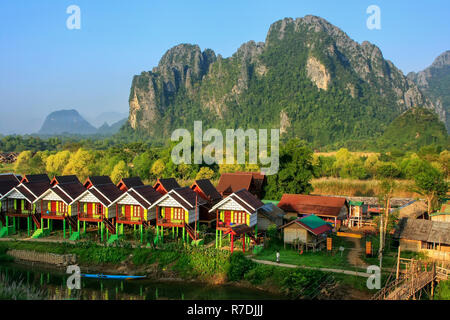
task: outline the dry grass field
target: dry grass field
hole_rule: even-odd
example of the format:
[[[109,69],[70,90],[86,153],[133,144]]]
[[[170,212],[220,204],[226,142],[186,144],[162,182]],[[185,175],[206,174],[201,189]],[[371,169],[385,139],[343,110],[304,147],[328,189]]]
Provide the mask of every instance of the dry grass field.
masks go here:
[[[313,194],[326,195],[362,196],[377,196],[380,192],[379,181],[374,179],[366,180],[347,179],[337,178],[318,178],[311,181],[314,188]],[[416,193],[411,191],[410,189],[414,184],[414,182],[409,180],[396,180],[397,185],[394,193],[394,197],[398,197],[415,198],[420,196]]]

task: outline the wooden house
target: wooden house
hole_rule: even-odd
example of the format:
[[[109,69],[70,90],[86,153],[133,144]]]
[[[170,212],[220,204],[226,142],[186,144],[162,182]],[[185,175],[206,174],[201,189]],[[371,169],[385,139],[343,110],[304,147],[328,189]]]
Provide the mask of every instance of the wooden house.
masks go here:
[[[217,187],[217,191],[224,197],[231,195],[231,194],[240,190],[245,189],[257,197],[261,198],[265,181],[266,181],[265,175],[260,173],[254,172],[236,172],[234,173],[223,173],[220,178]]]
[[[327,236],[332,230],[331,224],[326,222],[322,219],[313,214],[312,215],[306,216],[302,218],[298,218],[280,227],[283,231],[284,244],[293,244],[299,247],[305,248],[306,250],[311,249],[314,251],[319,250],[326,245],[326,240]]]
[[[450,223],[450,203],[447,201],[444,202],[441,207],[437,212],[430,214],[430,219],[433,221],[447,222]]]
[[[274,225],[278,228],[284,224],[284,220],[285,212],[281,209],[272,203],[265,203],[261,208],[258,215],[258,230],[263,231],[267,231],[270,226]]]
[[[158,241],[163,241],[164,228],[172,228],[172,237],[175,238],[175,230],[177,237],[180,229],[181,229],[183,241],[186,241],[186,233],[192,240],[198,240],[198,232],[195,231],[198,227],[199,215],[199,207],[207,203],[205,200],[197,195],[193,190],[188,187],[184,187],[182,188],[176,188],[171,190],[155,202],[153,204],[149,209],[156,208],[156,219],[157,237]]]
[[[221,247],[223,235],[230,234],[232,243],[231,248],[233,252],[234,237],[242,237],[243,247],[248,240],[247,236],[254,239],[256,241],[258,229],[258,211],[265,205],[258,198],[245,189],[242,189],[233,193],[216,204],[209,212],[216,212],[216,248]]]
[[[350,201],[348,202],[349,208],[349,213],[346,220],[346,225],[350,228],[355,228],[353,227],[359,228],[363,227],[365,225],[369,218],[366,210],[366,214],[363,209],[364,203],[363,201]]]
[[[422,219],[402,218],[398,224],[394,234],[394,238],[398,239],[400,246],[403,251],[407,251],[422,252],[426,253],[428,257],[436,260],[448,262],[450,261],[450,223],[448,222],[434,221]]]
[[[190,187],[198,196],[202,198],[206,201],[205,205],[200,206],[200,216],[199,214],[200,223],[206,223],[211,227],[211,223],[215,221],[216,217],[215,213],[210,213],[209,210],[222,199],[222,195],[218,192],[209,179],[202,179],[200,180],[196,180]]]
[[[139,177],[132,177],[128,178],[124,178],[118,182],[117,186],[121,191],[125,192],[134,187],[141,186],[145,185]]]
[[[34,235],[34,237],[39,237],[45,235],[45,231],[43,230],[44,220],[47,220],[47,224],[49,231],[52,231],[53,225],[52,227],[53,221],[62,221],[63,233],[63,238],[66,238],[66,223],[68,224],[70,240],[76,240],[80,238],[80,223],[77,216],[78,212],[78,206],[75,200],[87,190],[83,186],[78,180],[73,178],[73,176],[66,177],[58,177],[57,184],[50,188],[32,202],[38,205],[42,209],[38,212],[34,213],[33,219],[38,229],[41,229],[41,232]]]
[[[163,195],[167,194],[169,192],[174,189],[179,188],[180,188],[180,186],[176,180],[177,179],[171,178],[158,178],[157,182],[154,184],[153,188],[158,192]]]
[[[396,209],[398,216],[399,219],[405,218],[424,219],[428,219],[428,210],[426,202],[422,200],[414,200],[407,203]]]
[[[100,232],[101,239],[103,242],[103,232],[106,226],[106,235],[107,241],[110,234],[115,236],[116,232],[115,222],[116,214],[116,209],[114,204],[112,203],[124,193],[117,188],[116,184],[110,183],[98,184],[95,185],[91,184],[90,187],[73,201],[77,203],[78,220],[84,223],[96,223]],[[90,178],[90,183],[94,182]],[[107,181],[107,179],[102,179],[102,181]],[[89,185],[86,182],[84,186]]]
[[[113,202],[116,206],[116,229],[118,228],[120,234],[123,234],[123,225],[132,225],[136,232],[136,227],[140,227],[141,243],[143,240],[143,230],[144,226],[148,226],[150,222],[156,219],[156,208],[151,206],[163,196],[155,190],[154,190],[152,186],[140,185],[130,188]]]
[[[50,181],[40,180],[42,181],[26,182],[21,183],[2,196],[0,200],[3,203],[2,208],[5,218],[6,236],[10,233],[15,233],[20,227],[21,219],[26,221],[28,235],[31,235],[32,219],[35,217],[33,213],[41,210],[39,204],[34,205],[34,201],[46,191],[50,188]],[[12,220],[12,225],[9,224],[11,218]]]
[[[278,207],[285,211],[287,219],[294,219],[313,214],[332,224],[334,228],[339,229],[342,223],[348,217],[348,204],[345,198],[325,196],[317,196],[294,194],[284,194],[278,205]]]

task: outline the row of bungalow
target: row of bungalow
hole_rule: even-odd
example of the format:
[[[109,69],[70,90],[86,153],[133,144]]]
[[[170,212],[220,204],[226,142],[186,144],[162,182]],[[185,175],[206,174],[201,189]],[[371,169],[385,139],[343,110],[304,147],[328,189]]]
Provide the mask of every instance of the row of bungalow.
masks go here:
[[[267,230],[270,225],[276,225],[285,235],[284,239],[286,243],[303,242],[307,247],[318,248],[330,231],[336,230],[349,219],[349,211],[352,207],[344,198],[285,194],[279,203],[265,202],[260,201],[265,178],[261,173],[223,173],[216,189],[208,179],[197,180],[189,187],[181,187],[174,178],[158,179],[154,185],[144,185],[140,178],[124,178],[116,186],[108,176],[94,176],[81,183],[76,176],[58,176],[50,180],[47,175],[26,175],[22,177],[12,174],[0,175],[0,238],[16,232],[25,219],[29,237],[36,238],[46,236],[52,231],[54,221],[61,221],[64,239],[68,235],[70,240],[79,240],[90,226],[97,230],[101,241],[114,242],[124,234],[124,225],[132,226],[143,242],[144,229],[151,225],[155,226],[156,234],[155,241],[164,241],[165,230],[171,232],[173,238],[180,237],[185,241],[201,241],[199,234],[199,224],[215,225],[216,239],[215,244],[216,248],[222,247],[223,238],[229,238],[231,251],[236,241],[241,241],[243,251],[251,242],[259,243],[258,232]]]

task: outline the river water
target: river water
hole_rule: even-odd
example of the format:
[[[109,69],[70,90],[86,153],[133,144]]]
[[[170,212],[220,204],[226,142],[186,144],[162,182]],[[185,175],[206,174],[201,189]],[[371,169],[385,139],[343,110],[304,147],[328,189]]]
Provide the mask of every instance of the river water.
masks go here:
[[[245,288],[229,285],[208,285],[189,282],[158,281],[145,279],[135,280],[116,280],[81,278],[81,290],[71,290],[67,288],[67,279],[69,275],[55,269],[48,269],[41,266],[37,267],[23,264],[11,263],[1,263],[0,268],[0,274],[12,281],[20,281],[28,286],[41,289],[47,299],[64,300],[68,299],[81,300],[273,300],[286,299],[286,297],[269,293],[255,289]]]

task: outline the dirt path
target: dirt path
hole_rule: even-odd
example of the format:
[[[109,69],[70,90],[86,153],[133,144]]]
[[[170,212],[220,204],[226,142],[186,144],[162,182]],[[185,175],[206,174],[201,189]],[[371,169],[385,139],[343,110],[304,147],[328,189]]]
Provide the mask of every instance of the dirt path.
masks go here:
[[[278,263],[270,261],[264,260],[250,259],[253,261],[257,263],[276,266],[284,267],[289,268],[296,268],[313,269],[322,271],[326,272],[339,273],[363,277],[367,277],[370,275],[368,274],[363,272],[359,272],[347,270],[330,268],[317,268],[298,265],[286,264],[282,263]]]
[[[349,263],[355,267],[366,268],[368,265],[361,259],[361,255],[365,253],[364,249],[361,245],[361,243],[360,239],[356,238],[347,238],[354,243],[354,248],[350,249],[347,258]]]

